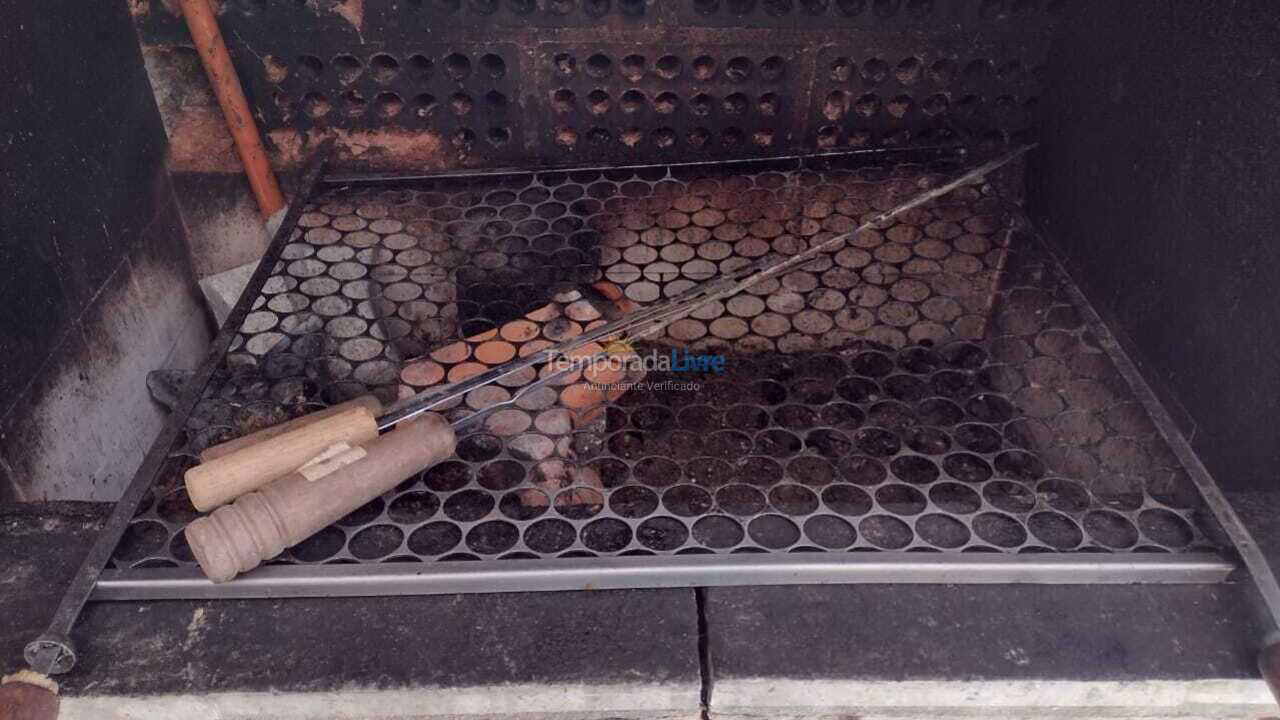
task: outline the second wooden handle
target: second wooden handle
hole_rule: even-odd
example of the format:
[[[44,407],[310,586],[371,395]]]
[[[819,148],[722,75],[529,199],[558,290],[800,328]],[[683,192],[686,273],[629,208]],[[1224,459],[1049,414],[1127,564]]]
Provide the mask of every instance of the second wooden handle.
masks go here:
[[[294,471],[335,444],[362,445],[378,436],[376,416],[366,407],[355,407],[190,468],[185,474],[185,483],[191,502],[197,510],[208,511]]]

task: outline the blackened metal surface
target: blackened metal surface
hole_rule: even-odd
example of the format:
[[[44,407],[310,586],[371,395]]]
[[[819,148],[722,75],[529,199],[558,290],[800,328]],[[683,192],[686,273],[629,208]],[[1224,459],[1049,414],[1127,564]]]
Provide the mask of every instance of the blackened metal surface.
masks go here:
[[[114,2],[87,7],[57,9],[24,5],[8,8],[0,39],[12,64],[0,93],[0,106],[5,107],[0,170],[0,344],[6,355],[0,375],[0,431],[4,470],[0,474],[0,499],[41,494],[31,485],[61,484],[64,480],[47,478],[41,452],[58,446],[34,420],[34,411],[62,370],[83,370],[99,359],[125,354],[120,348],[103,347],[102,314],[138,312],[138,307],[102,309],[103,290],[136,287],[140,279],[131,276],[131,264],[160,260],[154,271],[188,278],[184,238],[164,169],[165,138],[126,8]],[[174,297],[172,308],[189,299]],[[92,55],[75,50],[93,46]],[[87,486],[91,478],[76,479]]]
[[[650,0],[421,0],[396,4],[322,0],[304,3],[225,2],[219,22],[262,127],[285,143],[334,132],[373,147],[369,134],[402,138],[385,144],[393,150],[406,133],[437,138],[438,150],[403,158],[406,167],[429,162],[445,166],[578,165],[600,159],[635,162],[776,156],[821,149],[1024,142],[1035,133],[1031,120],[1050,28],[1066,4],[1057,0]],[[143,43],[159,46],[190,44],[181,22],[158,2],[134,8]]]
[[[1114,328],[1129,337],[1152,382],[1176,398],[1190,415],[1185,430],[1224,490],[1273,490],[1280,461],[1280,431],[1275,420],[1280,410],[1280,323],[1276,322],[1275,287],[1280,280],[1280,257],[1274,247],[1280,228],[1280,148],[1274,119],[1280,111],[1280,89],[1272,81],[1280,35],[1280,7],[1273,3],[1216,1],[1190,4],[1151,2],[1088,4],[1064,19],[1046,72],[1045,141],[1031,188],[1048,234],[1077,267],[1097,305],[1114,319]]]
[[[428,470],[284,554],[277,562],[297,564],[787,551],[1176,552],[1212,549],[1196,490],[1097,340],[1100,329],[1072,300],[1070,281],[1026,234],[1011,231],[1018,213],[993,183],[960,189],[882,227],[851,235],[848,246],[672,325],[662,343],[726,356],[727,373],[655,373],[610,406],[599,423],[575,428],[555,391],[526,398],[461,438],[456,458]],[[181,473],[211,444],[317,406],[372,391],[388,399],[410,393],[462,367],[469,358],[435,352],[440,340],[492,331],[515,314],[550,301],[568,317],[554,332],[594,320],[572,284],[611,278],[637,303],[649,303],[771,251],[785,256],[844,231],[956,168],[955,163],[854,166],[828,161],[525,173],[330,187],[312,200],[242,325],[222,371],[188,420],[185,442],[176,446],[117,551],[116,569],[193,566],[180,529],[196,515],[181,485]],[[507,390],[491,387],[447,412],[461,417]],[[449,328],[434,345],[422,327]]]

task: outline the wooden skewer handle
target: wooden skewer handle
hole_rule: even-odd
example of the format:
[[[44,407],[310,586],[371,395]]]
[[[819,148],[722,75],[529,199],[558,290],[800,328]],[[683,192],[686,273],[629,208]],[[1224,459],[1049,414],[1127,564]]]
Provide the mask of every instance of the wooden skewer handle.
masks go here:
[[[206,463],[239,450],[303,427],[353,408],[365,408],[376,417],[383,412],[383,404],[374,395],[364,395],[342,403],[298,417],[283,423],[262,429],[250,434],[224,442],[206,449],[199,455],[201,463]]]
[[[287,475],[187,525],[185,536],[199,565],[212,582],[223,582],[251,569],[324,528],[418,472],[452,455],[457,437],[448,423],[439,414],[430,414],[397,425],[395,429],[368,443],[365,447],[352,449],[359,458],[318,477],[306,469]]]
[[[195,509],[208,511],[293,472],[332,446],[343,443],[353,446],[364,445],[378,436],[376,416],[365,407],[355,407],[303,425],[296,429],[243,448],[188,469],[184,476],[189,497]]]

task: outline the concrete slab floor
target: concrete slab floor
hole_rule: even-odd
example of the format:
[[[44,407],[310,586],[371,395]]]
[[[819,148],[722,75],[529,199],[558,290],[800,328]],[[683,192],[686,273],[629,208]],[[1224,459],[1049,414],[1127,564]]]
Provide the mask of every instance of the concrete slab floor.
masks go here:
[[[1258,628],[1242,611],[1241,586],[880,586],[862,585],[379,598],[197,602],[103,603],[89,605],[74,635],[82,659],[74,672],[62,677],[65,718],[370,718],[503,716],[539,718],[942,717],[1259,717],[1277,712],[1252,666]],[[103,504],[13,505],[0,513],[0,668],[18,668],[23,644],[42,628],[106,513]]]

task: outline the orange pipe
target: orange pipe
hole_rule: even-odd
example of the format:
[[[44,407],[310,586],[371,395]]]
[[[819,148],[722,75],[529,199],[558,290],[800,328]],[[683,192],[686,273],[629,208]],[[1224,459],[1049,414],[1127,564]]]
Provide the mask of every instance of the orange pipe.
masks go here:
[[[285,201],[264,149],[241,85],[218,27],[216,18],[208,0],[180,0],[186,23],[227,123],[256,200],[263,216],[269,220],[285,207]]]

